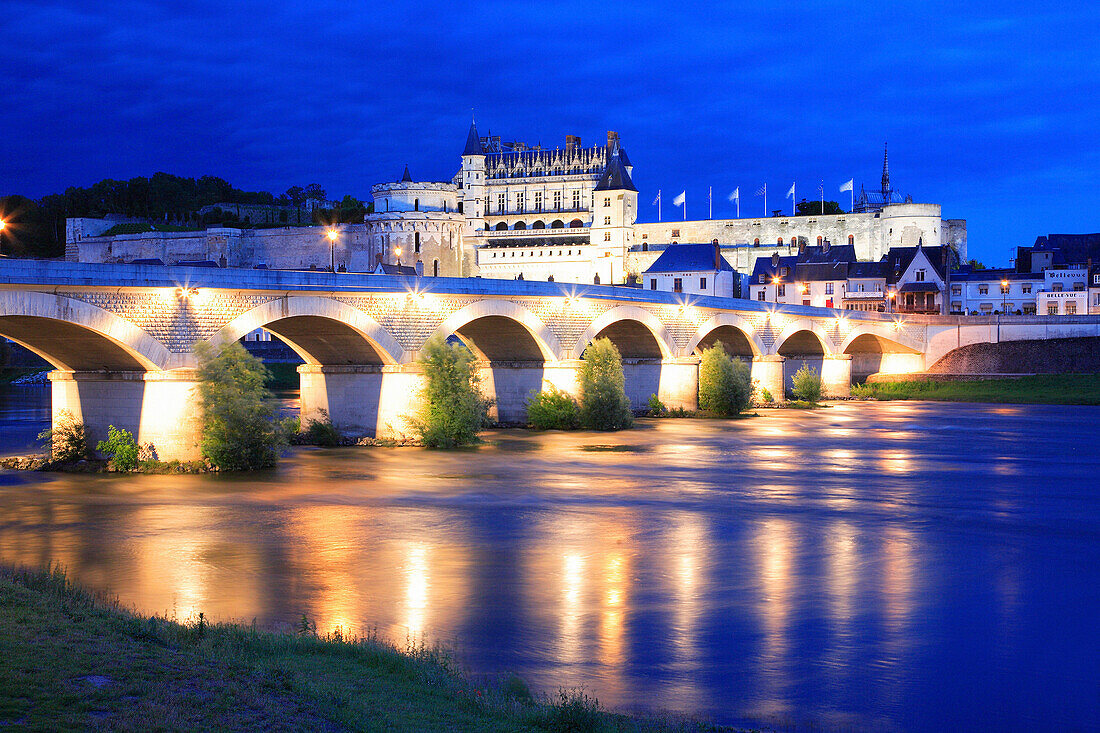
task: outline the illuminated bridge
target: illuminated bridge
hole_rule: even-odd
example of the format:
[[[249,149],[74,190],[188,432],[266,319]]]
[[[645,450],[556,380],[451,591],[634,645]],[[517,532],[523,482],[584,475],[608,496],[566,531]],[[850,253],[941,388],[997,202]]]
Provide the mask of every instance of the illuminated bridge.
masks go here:
[[[162,459],[197,457],[194,344],[233,342],[261,326],[285,341],[306,362],[299,367],[303,416],[325,408],[338,428],[350,434],[391,435],[406,433],[423,373],[414,360],[431,335],[458,336],[480,360],[483,389],[496,399],[496,417],[504,422],[523,421],[527,396],[548,383],[575,394],[580,355],[593,339],[607,336],[622,352],[628,396],[638,406],[654,394],[671,407],[696,408],[700,350],[717,343],[752,363],[752,377],[776,396],[782,394],[794,371],[805,361],[820,371],[827,395],[847,396],[852,379],[875,373],[919,373],[956,348],[975,343],[1100,335],[1100,316],[952,317],[867,313],[674,294],[616,287],[486,279],[416,278],[313,272],[201,268],[0,260],[0,334],[27,347],[50,362],[54,419],[65,409],[87,424],[92,441],[103,437],[108,423],[131,430],[141,443],[153,443]]]

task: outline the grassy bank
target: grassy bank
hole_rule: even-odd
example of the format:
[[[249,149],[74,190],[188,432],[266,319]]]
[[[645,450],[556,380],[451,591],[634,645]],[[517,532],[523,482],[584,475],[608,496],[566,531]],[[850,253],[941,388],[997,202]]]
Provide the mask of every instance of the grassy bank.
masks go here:
[[[39,373],[45,370],[39,368],[17,367],[0,367],[0,384],[8,384],[14,380],[21,377]]]
[[[869,397],[880,400],[926,400],[971,402],[1100,405],[1100,374],[1057,374],[998,379],[962,381],[939,381],[923,380],[874,383],[853,386],[852,397]]]
[[[297,630],[278,633],[235,624],[209,624],[201,617],[184,623],[137,615],[71,584],[60,571],[44,572],[0,567],[0,726],[60,730],[92,728],[137,729],[301,730],[656,731],[729,730],[692,722],[636,719],[603,711],[583,693],[566,692],[548,700],[536,700],[523,682],[514,676],[491,684],[478,683],[460,673],[445,652],[418,646],[400,650],[375,638],[359,639],[316,635],[305,618]]]

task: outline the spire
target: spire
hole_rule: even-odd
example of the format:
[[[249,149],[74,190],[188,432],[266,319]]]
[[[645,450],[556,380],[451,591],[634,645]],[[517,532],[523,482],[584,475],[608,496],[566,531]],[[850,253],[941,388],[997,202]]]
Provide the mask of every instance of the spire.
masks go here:
[[[618,151],[616,151],[611,157],[597,185],[594,190],[622,190],[637,191]]]
[[[889,174],[888,165],[887,144],[884,142],[884,156],[883,171],[881,185],[884,199],[890,190]]]
[[[401,183],[408,182],[413,182],[412,178],[409,171],[408,165],[406,163],[404,170],[403,176],[400,180]]]
[[[484,155],[485,153],[483,148],[474,122],[472,121],[462,156],[475,155]]]

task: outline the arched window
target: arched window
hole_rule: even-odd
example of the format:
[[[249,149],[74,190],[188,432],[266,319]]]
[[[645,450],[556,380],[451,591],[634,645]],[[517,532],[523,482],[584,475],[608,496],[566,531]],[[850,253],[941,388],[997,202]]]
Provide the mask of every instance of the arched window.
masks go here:
[[[711,244],[714,245],[718,245],[719,243],[718,239],[716,238],[711,240]]]
[[[419,211],[419,199],[417,198],[415,199],[414,200],[414,211]]]
[[[777,244],[780,245],[784,244],[783,243],[783,239],[780,236],[777,240]]]
[[[457,212],[459,213],[463,213],[463,203],[459,202],[457,206]]]
[[[526,226],[525,222],[521,221],[517,221],[512,228],[515,230],[526,230]]]
[[[564,228],[564,224],[562,220],[554,220],[551,224],[550,229],[559,229]]]
[[[823,239],[823,237],[819,235],[817,238],[817,244],[819,247],[822,243]]]
[[[438,259],[433,260],[433,276],[438,277],[439,273],[439,263]]]
[[[580,219],[575,219],[570,222],[570,228],[579,228],[583,227],[583,223]]]
[[[415,231],[414,236],[414,252],[418,254],[420,253],[420,233]]]
[[[532,225],[531,229],[545,229],[545,223],[541,220],[536,220]]]
[[[642,245],[642,251],[644,252],[648,251],[648,244],[647,242],[643,242]]]
[[[499,222],[496,226],[495,229],[499,231],[507,230],[509,228],[508,227],[507,223],[502,221],[503,222]]]
[[[853,246],[854,242],[854,235],[848,235],[848,244]]]
[[[796,237],[792,237],[790,241],[790,245],[793,246],[797,245],[797,241]]]
[[[754,246],[759,246],[760,242],[759,238],[755,238],[754,241]]]

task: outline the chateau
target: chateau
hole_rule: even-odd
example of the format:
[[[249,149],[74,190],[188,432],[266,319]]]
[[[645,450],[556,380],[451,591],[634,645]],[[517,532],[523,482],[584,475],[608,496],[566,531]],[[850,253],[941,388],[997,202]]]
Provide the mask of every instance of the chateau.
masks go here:
[[[564,146],[550,149],[479,133],[471,123],[461,156],[461,167],[450,181],[414,181],[407,166],[400,181],[372,185],[374,209],[361,224],[338,225],[334,242],[320,228],[210,229],[205,232],[154,232],[107,236],[95,234],[108,228],[87,220],[70,220],[67,258],[84,262],[207,261],[225,266],[264,266],[275,269],[312,269],[369,272],[379,264],[415,266],[427,276],[456,276],[611,284],[633,281],[672,243],[716,244],[723,258],[740,273],[751,273],[758,257],[789,256],[824,242],[852,246],[859,260],[877,261],[892,248],[949,245],[966,261],[966,220],[942,218],[940,205],[905,200],[891,188],[885,158],[881,191],[861,191],[854,213],[638,223],[638,192],[633,179],[633,166],[615,131],[588,148],[578,136],[566,135]]]

